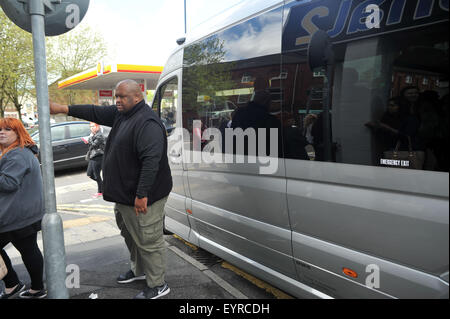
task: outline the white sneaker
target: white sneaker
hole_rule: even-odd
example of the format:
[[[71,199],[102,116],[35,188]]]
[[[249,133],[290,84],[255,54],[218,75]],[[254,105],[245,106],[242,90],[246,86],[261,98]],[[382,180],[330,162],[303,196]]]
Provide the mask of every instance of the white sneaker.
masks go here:
[[[136,296],[135,297],[134,299],[156,299],[168,294],[170,291],[170,289],[166,282],[162,285],[154,288],[147,287],[140,293]]]

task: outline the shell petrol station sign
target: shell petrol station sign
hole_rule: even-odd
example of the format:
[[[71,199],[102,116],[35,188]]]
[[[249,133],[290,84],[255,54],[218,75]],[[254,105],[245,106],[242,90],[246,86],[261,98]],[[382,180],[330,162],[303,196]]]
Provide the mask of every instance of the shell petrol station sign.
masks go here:
[[[106,64],[99,62],[96,67],[89,69],[58,82],[58,89],[96,90],[99,98],[99,104],[113,104],[114,90],[117,83],[126,79],[132,79],[139,83],[145,99],[146,97],[146,91],[155,89],[163,68],[162,66],[137,65],[133,64]]]

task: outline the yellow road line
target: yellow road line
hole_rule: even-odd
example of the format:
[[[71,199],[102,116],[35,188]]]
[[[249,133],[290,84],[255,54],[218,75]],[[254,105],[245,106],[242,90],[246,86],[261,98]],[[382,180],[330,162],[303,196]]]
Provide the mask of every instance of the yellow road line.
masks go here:
[[[61,212],[65,214],[73,215],[78,216],[93,216],[91,215],[87,215],[89,214],[75,211],[67,211],[63,209],[64,210],[58,210],[58,213],[62,213]]]
[[[181,241],[186,245],[192,249],[195,250],[199,249],[198,248],[198,247],[186,241],[182,238],[179,236],[175,234],[174,233],[173,237]]]
[[[63,211],[83,212],[98,212],[109,213],[113,213],[111,212],[113,211],[104,209],[96,208],[77,208],[63,207],[59,207],[57,208]]]
[[[249,281],[258,287],[264,289],[273,295],[278,299],[294,299],[293,297],[272,286],[265,282],[253,276],[234,266],[225,261],[224,260],[221,264],[222,267],[230,270]],[[194,250],[198,250],[198,247],[186,241],[178,235],[174,234],[173,237],[181,241],[188,246]]]
[[[261,280],[251,275],[232,265],[227,262],[223,261],[221,265],[222,267],[230,270],[242,277],[251,282],[258,287],[264,289],[268,292],[275,296],[278,299],[294,299],[293,297],[289,295]]]
[[[101,216],[90,216],[90,217],[74,219],[70,220],[63,221],[63,228],[66,229],[76,227],[84,226],[93,223],[97,223],[110,220],[113,218]]]
[[[93,207],[104,208],[108,208],[110,209],[114,207],[114,205],[110,205],[92,204],[59,204],[56,206],[61,207]]]

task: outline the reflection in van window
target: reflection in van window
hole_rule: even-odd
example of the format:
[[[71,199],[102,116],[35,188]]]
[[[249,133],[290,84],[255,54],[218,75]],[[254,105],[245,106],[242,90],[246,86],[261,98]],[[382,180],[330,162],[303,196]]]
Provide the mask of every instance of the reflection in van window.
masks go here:
[[[223,31],[186,47],[184,52],[183,85],[183,127],[187,129],[191,135],[191,143],[193,134],[202,134],[209,128],[214,128],[220,130],[222,139],[221,143],[223,152],[225,152],[225,130],[240,128],[244,131],[249,128],[255,130],[254,139],[250,136],[246,136],[243,151],[247,156],[250,148],[258,155],[257,143],[252,141],[258,141],[258,129],[266,129],[266,155],[270,149],[270,128],[278,130],[278,138],[272,147],[276,148],[278,155],[282,156],[281,139],[282,116],[281,107],[281,82],[282,76],[280,67],[281,59],[281,44],[279,40],[281,36],[281,19],[280,8],[266,13]],[[193,124],[194,120],[201,121],[199,132],[194,132]],[[207,140],[202,139],[202,149],[207,144]],[[232,152],[236,151],[235,144]]]
[[[178,81],[176,77],[164,85],[161,88],[158,92],[157,97],[158,104],[160,117],[165,127],[168,135],[173,134],[176,122],[177,107],[178,91]]]
[[[343,163],[449,172],[448,139],[449,112],[448,99],[449,44],[446,27],[437,24],[421,29],[417,29],[334,45],[335,61],[333,68],[332,89],[330,93],[331,105],[330,117],[331,135],[331,161]],[[299,128],[307,142],[307,151],[309,160],[324,161],[322,116],[323,104],[323,93],[326,89],[324,73],[310,71],[307,65],[306,51],[285,52],[283,68],[288,72],[287,78],[282,80],[284,89],[283,112],[294,119],[294,125]],[[286,139],[292,141],[300,137],[294,134],[285,134]],[[287,152],[286,157],[295,159],[297,155]]]

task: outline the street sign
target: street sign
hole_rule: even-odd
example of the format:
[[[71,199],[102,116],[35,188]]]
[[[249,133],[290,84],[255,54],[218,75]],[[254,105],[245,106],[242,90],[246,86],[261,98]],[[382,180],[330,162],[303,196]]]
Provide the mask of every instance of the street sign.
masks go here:
[[[56,36],[68,32],[78,25],[85,15],[88,9],[90,0],[41,0],[44,6],[45,26],[45,36]],[[30,0],[0,0],[0,5],[7,16],[17,25],[21,28],[31,33],[30,4]]]
[[[113,97],[113,91],[111,90],[99,90],[99,97]]]

